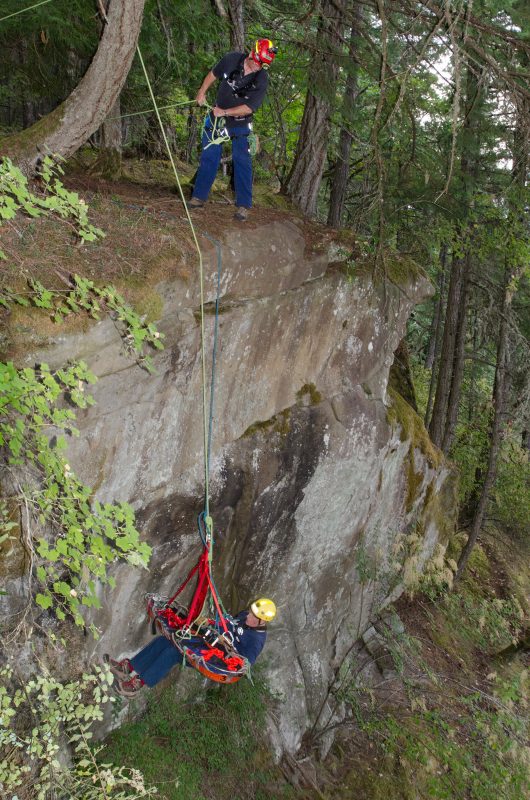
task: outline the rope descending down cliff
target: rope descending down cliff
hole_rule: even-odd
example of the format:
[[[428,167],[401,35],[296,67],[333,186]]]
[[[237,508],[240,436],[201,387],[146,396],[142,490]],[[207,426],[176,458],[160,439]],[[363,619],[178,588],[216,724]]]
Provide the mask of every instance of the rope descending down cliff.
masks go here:
[[[160,609],[152,596],[148,601],[148,611],[159,631],[170,637],[187,654],[186,642],[199,635],[207,638],[210,629],[204,617],[204,610],[209,601],[210,612],[214,612],[214,630],[222,630],[225,640],[230,642],[230,636],[225,618],[226,614],[214,584],[211,568],[213,557],[213,521],[210,514],[209,477],[215,391],[216,363],[219,323],[219,306],[222,260],[220,243],[208,236],[217,248],[217,279],[209,404],[207,405],[207,395],[204,312],[204,271],[202,254],[193,222],[189,212],[171,149],[162,122],[158,106],[139,46],[137,51],[165,145],[198,254],[200,297],[201,349],[203,413],[204,509],[198,518],[198,528],[203,547],[202,553],[196,565],[174,595]],[[248,671],[248,664],[235,653],[220,651],[216,656],[221,665],[214,669],[208,669],[205,662],[211,658],[211,653],[199,652],[190,663],[212,679],[232,682]],[[197,584],[188,610],[185,615],[174,611],[171,606],[197,571]]]

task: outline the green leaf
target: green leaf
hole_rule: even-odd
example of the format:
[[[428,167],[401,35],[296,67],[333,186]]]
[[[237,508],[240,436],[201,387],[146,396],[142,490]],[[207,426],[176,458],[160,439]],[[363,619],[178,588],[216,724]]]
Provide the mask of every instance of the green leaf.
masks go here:
[[[49,595],[45,595],[38,593],[35,598],[36,602],[41,608],[46,609],[50,608],[53,604],[53,600]]]

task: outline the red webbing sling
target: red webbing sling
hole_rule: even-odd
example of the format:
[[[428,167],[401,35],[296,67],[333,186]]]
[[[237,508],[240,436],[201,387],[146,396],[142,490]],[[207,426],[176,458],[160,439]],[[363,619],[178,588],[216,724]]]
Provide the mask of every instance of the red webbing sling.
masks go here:
[[[197,563],[192,569],[184,581],[167,603],[168,607],[158,612],[158,615],[164,617],[171,626],[181,628],[188,627],[201,613],[209,589],[210,581],[210,570],[208,556],[208,549],[205,548]],[[178,613],[169,607],[187,585],[190,580],[198,572],[195,589],[189,607],[188,612],[185,618],[181,617]]]

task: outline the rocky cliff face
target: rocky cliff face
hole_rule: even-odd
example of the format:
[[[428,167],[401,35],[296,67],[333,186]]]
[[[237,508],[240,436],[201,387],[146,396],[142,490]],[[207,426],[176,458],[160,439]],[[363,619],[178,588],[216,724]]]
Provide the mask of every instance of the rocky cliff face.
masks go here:
[[[276,221],[225,235],[222,242],[221,318],[211,469],[212,512],[216,531],[215,576],[226,605],[235,612],[258,594],[273,597],[280,608],[263,657],[273,690],[283,698],[271,730],[277,751],[296,752],[305,731],[338,711],[327,706],[328,689],[343,659],[375,613],[400,594],[444,541],[451,522],[442,515],[443,493],[449,491],[448,470],[430,444],[418,418],[400,397],[387,392],[389,371],[412,306],[428,292],[428,282],[414,270],[378,289],[367,274],[347,279],[341,265],[330,263],[328,242],[309,249],[302,225],[292,221]],[[97,498],[127,500],[136,508],[142,530],[154,549],[149,573],[119,567],[116,591],[103,598],[104,607],[95,620],[102,633],[96,652],[132,653],[149,638],[144,619],[143,592],[171,593],[198,555],[195,519],[203,504],[201,376],[197,281],[192,266],[180,278],[156,286],[165,304],[159,327],[165,334],[166,349],[155,358],[156,376],[149,376],[122,355],[122,342],[111,320],[101,322],[81,336],[58,337],[42,356],[53,366],[69,358],[84,358],[99,379],[93,391],[96,405],[78,415],[79,438],[71,441],[69,460],[82,479],[96,488]],[[207,276],[206,295],[210,304],[215,296],[216,252],[212,242],[202,238]],[[211,340],[214,315],[207,314],[207,339]]]

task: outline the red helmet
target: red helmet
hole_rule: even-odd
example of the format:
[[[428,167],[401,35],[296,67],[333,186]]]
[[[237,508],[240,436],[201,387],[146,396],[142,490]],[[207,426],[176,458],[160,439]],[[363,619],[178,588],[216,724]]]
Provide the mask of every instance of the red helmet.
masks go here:
[[[274,59],[278,51],[276,47],[273,46],[273,42],[268,39],[258,39],[255,43],[250,55],[255,62],[261,66],[268,67]]]

